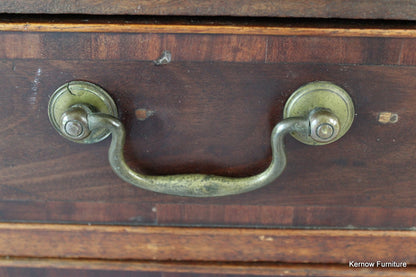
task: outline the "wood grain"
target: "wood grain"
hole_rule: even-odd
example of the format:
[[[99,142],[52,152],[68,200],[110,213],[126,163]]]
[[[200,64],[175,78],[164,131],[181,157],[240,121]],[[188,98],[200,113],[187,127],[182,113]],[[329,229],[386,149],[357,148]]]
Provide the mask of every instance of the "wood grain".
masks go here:
[[[412,266],[400,269],[385,268],[381,269],[355,268],[351,269],[346,265],[318,264],[290,264],[268,263],[215,263],[211,262],[207,263],[195,262],[161,262],[97,260],[67,259],[37,259],[10,258],[6,259],[0,259],[0,274],[5,277],[24,276],[32,276],[36,274],[42,274],[43,277],[62,276],[83,276],[87,277],[98,276],[118,276],[120,277],[137,275],[144,276],[158,276],[162,277],[185,276],[228,276],[232,275],[245,276],[275,276],[298,277],[309,276],[332,277],[353,277],[357,276],[370,277],[374,276],[383,277],[394,277],[399,275],[405,277],[410,276],[414,276],[416,269]]]
[[[324,226],[342,228],[391,228],[410,229],[416,225],[414,176],[415,129],[410,127],[415,116],[413,106],[416,68],[400,66],[372,66],[313,64],[286,64],[210,63],[175,62],[158,67],[149,62],[127,61],[39,60],[2,60],[0,67],[3,88],[1,96],[1,158],[0,181],[2,220],[22,220],[56,222],[112,222],[130,224],[189,224],[249,226],[288,226],[305,227]],[[342,86],[352,95],[356,105],[357,116],[350,132],[340,142],[324,147],[307,147],[287,138],[288,166],[283,175],[275,183],[254,192],[237,196],[211,199],[194,199],[163,195],[141,190],[123,182],[113,174],[107,160],[108,141],[95,145],[78,145],[65,140],[55,133],[47,118],[47,101],[53,91],[62,84],[72,79],[81,79],[100,84],[114,97],[121,112],[120,116],[128,131],[126,156],[133,168],[152,174],[168,174],[196,172],[233,176],[243,176],[258,173],[268,165],[270,153],[269,137],[272,126],[281,119],[282,105],[293,91],[307,82],[325,79]],[[378,113],[392,110],[400,116],[396,124],[379,124]],[[139,107],[155,111],[155,115],[144,121],[138,121],[134,113]],[[198,210],[205,216],[198,218]]]
[[[72,201],[62,201],[50,200],[46,201],[18,200],[8,200],[0,202],[1,221],[12,222],[48,222],[94,224],[151,225],[216,226],[242,226],[295,227],[299,228],[312,227],[347,229],[367,228],[390,229],[414,229],[416,209],[412,208],[370,207],[360,207],[325,205],[318,206],[314,205],[302,205],[296,204],[282,206],[277,204],[259,205],[247,204],[243,205],[233,202],[224,204],[217,200],[215,204],[205,203],[201,204],[195,203],[180,203],[176,202],[164,203],[158,203],[154,201],[138,199],[137,203],[131,201],[118,202],[105,201],[97,202],[76,200]]]
[[[279,0],[270,2],[265,0],[256,1],[246,0],[232,0],[224,2],[209,0],[182,0],[178,1],[168,0],[153,1],[147,0],[136,1],[132,0],[111,1],[93,0],[81,0],[73,3],[63,0],[43,0],[39,1],[31,0],[3,0],[0,4],[0,13],[14,13],[69,14],[120,14],[143,15],[177,15],[218,16],[257,16],[280,17],[298,17],[372,19],[390,19],[415,20],[416,9],[412,1],[399,0],[395,1],[383,0],[354,0],[350,1],[336,0],[314,0],[310,1],[296,0],[289,1]]]
[[[258,35],[210,34],[177,34],[163,33],[159,34],[147,33],[66,33],[52,32],[48,33],[30,32],[3,32],[0,37],[0,58],[13,59],[70,60],[150,61],[156,60],[166,50],[172,53],[172,62],[227,62],[276,64],[281,63],[308,63],[341,64],[386,65],[416,65],[415,40],[411,38],[379,37],[328,37],[324,35],[311,34],[307,36],[283,35]]]
[[[211,24],[207,25],[201,24],[183,24],[174,22],[170,24],[155,24],[131,23],[128,21],[116,23],[108,22],[101,22],[95,23],[88,20],[79,22],[38,22],[34,21],[16,22],[0,22],[0,30],[14,32],[51,32],[102,33],[148,33],[157,34],[161,33],[178,34],[206,34],[261,35],[296,36],[349,37],[370,37],[407,38],[411,38],[416,36],[415,24],[395,25],[382,24],[374,25],[359,24],[343,26],[345,24],[320,24],[316,26],[312,23],[307,26],[294,23],[290,24],[270,24],[257,26],[246,24]]]
[[[18,221],[171,225],[304,227],[413,229],[416,224],[414,143],[415,131],[413,127],[415,94],[415,39],[306,36],[270,36],[194,34],[59,33],[5,32],[0,35],[0,78],[2,85],[0,96],[0,153],[0,221]],[[231,176],[247,176],[263,171],[270,159],[269,131],[281,118],[283,105],[292,92],[302,85],[315,80],[328,80],[345,88],[354,99],[357,115],[351,131],[339,142],[323,147],[307,147],[287,138],[288,167],[276,182],[255,192],[232,197],[197,199],[168,196],[141,190],[123,182],[113,174],[106,158],[109,141],[94,145],[78,145],[65,140],[55,133],[47,118],[47,102],[54,90],[62,84],[75,79],[87,80],[99,84],[113,96],[120,110],[120,116],[128,131],[126,154],[131,167],[152,174],[201,173]],[[171,50],[173,60],[167,65],[155,66],[152,60],[157,59],[163,50]],[[379,114],[387,112],[398,114],[397,123],[385,124],[379,123]],[[153,111],[153,115],[144,121],[137,120],[136,111],[141,109]]]
[[[334,263],[347,264],[351,261],[388,261],[405,262],[409,265],[416,263],[416,233],[409,231],[375,231],[371,232],[363,231],[297,230],[202,228],[135,227],[121,226],[92,226],[37,224],[13,224],[1,223],[0,228],[0,247],[1,256],[16,257],[59,258],[76,258],[122,260],[194,261],[228,261],[251,262],[260,261],[271,262],[314,263]]]

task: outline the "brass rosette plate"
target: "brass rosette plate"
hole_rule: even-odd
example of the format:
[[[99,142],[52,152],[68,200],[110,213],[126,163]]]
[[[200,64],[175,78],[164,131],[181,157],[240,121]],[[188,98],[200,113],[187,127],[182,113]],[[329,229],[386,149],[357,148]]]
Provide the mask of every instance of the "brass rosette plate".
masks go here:
[[[298,133],[292,133],[291,135],[298,140],[309,145],[324,145],[340,139],[350,128],[354,119],[355,113],[353,102],[348,93],[340,87],[329,82],[323,81],[317,81],[305,85],[296,90],[289,98],[284,108],[283,114],[284,118],[297,117],[307,117],[311,110],[317,107],[330,110],[339,119],[340,129],[338,136],[330,142],[317,142],[309,136],[305,136]]]
[[[88,144],[101,141],[109,136],[110,132],[104,128],[99,128],[92,130],[89,136],[81,140],[70,139],[63,132],[61,119],[63,114],[71,107],[78,104],[88,103],[91,108],[96,112],[109,114],[117,117],[117,108],[113,100],[105,90],[94,84],[83,81],[71,81],[60,86],[52,95],[49,101],[48,112],[49,119],[52,124],[59,134],[72,141],[79,143],[84,143]]]

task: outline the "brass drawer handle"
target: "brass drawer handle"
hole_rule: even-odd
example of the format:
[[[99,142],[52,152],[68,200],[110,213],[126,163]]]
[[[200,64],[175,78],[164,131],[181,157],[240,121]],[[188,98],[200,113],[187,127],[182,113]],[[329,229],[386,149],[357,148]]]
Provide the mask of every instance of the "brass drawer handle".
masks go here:
[[[285,105],[284,114],[284,119],[274,127],[271,136],[272,160],[268,168],[262,173],[249,177],[237,178],[200,174],[187,174],[164,176],[152,176],[144,175],[134,171],[126,164],[123,153],[123,149],[125,141],[125,130],[123,125],[117,118],[117,108],[110,96],[101,88],[91,83],[79,81],[74,81],[65,84],[56,90],[50,99],[48,108],[50,121],[58,132],[66,138],[79,143],[93,143],[101,141],[111,133],[112,139],[109,151],[109,161],[114,172],[123,180],[141,188],[157,192],[182,196],[203,197],[222,196],[242,193],[254,190],[272,182],[281,174],[286,165],[283,137],[289,133],[302,142],[313,145],[321,145],[333,142],[343,136],[350,127],[354,117],[354,108],[351,98],[343,89],[328,82],[316,82],[305,85],[292,94]]]

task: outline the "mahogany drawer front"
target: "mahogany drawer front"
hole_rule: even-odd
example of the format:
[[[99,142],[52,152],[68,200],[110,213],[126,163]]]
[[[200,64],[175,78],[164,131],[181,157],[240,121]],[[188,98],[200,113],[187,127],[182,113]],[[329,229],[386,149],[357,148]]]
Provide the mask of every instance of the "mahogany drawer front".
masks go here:
[[[306,29],[272,28],[265,30],[248,28],[236,34],[226,27],[189,27],[189,31],[172,26],[123,26],[113,32],[74,26],[69,31],[51,26],[49,30],[29,24],[24,28],[7,25],[0,35],[0,75],[2,86],[0,94],[0,136],[0,212],[2,221],[91,223],[137,225],[233,226],[410,229],[416,225],[415,155],[416,151],[414,126],[416,95],[415,41],[413,31],[345,30]],[[47,102],[55,89],[70,80],[85,80],[100,85],[115,99],[128,134],[125,154],[130,165],[137,170],[158,175],[196,172],[229,176],[247,176],[261,172],[267,167],[271,155],[269,138],[272,127],[281,120],[284,103],[297,88],[312,81],[329,81],[342,87],[350,94],[355,104],[356,116],[352,128],[339,142],[320,147],[306,146],[289,137],[285,140],[289,163],[282,176],[273,183],[256,191],[234,196],[201,199],[165,195],[143,190],[121,181],[112,171],[107,159],[109,140],[93,145],[79,145],[65,140],[54,131],[47,117]],[[166,49],[172,54],[172,62],[158,67],[153,63]],[[143,110],[153,115],[143,120]],[[395,116],[394,121],[385,120],[386,115]]]
[[[356,269],[352,272],[345,269],[345,265],[284,265],[269,264],[252,266],[245,264],[212,264],[207,265],[195,263],[153,263],[149,262],[137,263],[126,263],[120,262],[112,264],[107,262],[92,261],[88,263],[75,261],[69,262],[61,261],[55,264],[49,264],[43,261],[44,268],[25,262],[21,263],[19,260],[11,262],[15,266],[10,266],[0,269],[1,274],[6,277],[21,276],[40,276],[51,277],[60,276],[75,277],[79,276],[92,277],[108,277],[112,276],[129,277],[134,276],[157,277],[185,277],[194,276],[198,277],[223,276],[247,276],[251,277],[258,276],[283,276],[287,277],[310,276],[330,277],[337,276],[350,276],[354,274],[359,274],[359,276],[384,276],[393,277],[398,275],[403,276],[414,276],[415,272],[413,268],[407,268],[404,270],[393,270],[373,271]]]

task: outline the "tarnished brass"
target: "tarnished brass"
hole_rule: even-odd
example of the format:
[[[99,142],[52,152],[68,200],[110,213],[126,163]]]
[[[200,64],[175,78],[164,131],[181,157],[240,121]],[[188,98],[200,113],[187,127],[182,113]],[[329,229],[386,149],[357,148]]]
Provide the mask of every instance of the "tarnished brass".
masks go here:
[[[87,116],[88,112],[92,112],[87,106],[81,104],[77,105],[71,106],[68,110],[63,113],[60,120],[61,132],[67,137],[74,140],[82,140],[89,136],[91,132],[88,126]]]
[[[321,126],[313,124],[310,134],[292,133],[292,136],[303,143],[311,145],[324,145],[335,141],[339,139],[348,131],[352,124],[355,114],[353,102],[348,93],[340,87],[329,82],[319,81],[307,84],[296,90],[289,98],[284,108],[284,118],[299,117],[305,117],[318,107],[322,112],[315,114],[315,118],[319,114],[319,121],[324,121],[329,120],[328,123]],[[331,138],[320,137],[320,134],[331,132],[331,126],[335,128],[333,131],[339,130],[336,134],[334,133]],[[334,127],[335,119],[338,127]],[[327,115],[332,114],[330,119]],[[327,111],[326,115],[323,111]]]
[[[175,195],[197,197],[207,197],[231,195],[251,191],[270,183],[280,176],[286,165],[286,158],[283,140],[286,134],[293,133],[298,136],[317,140],[317,143],[328,143],[339,138],[339,134],[342,130],[338,118],[327,105],[318,106],[310,105],[309,111],[302,116],[290,117],[283,120],[274,127],[271,136],[272,160],[268,168],[264,172],[249,177],[237,178],[200,174],[187,174],[164,176],[152,176],[139,173],[133,170],[126,164],[123,153],[126,133],[123,125],[114,114],[116,109],[112,105],[113,101],[106,102],[101,99],[109,97],[107,93],[101,95],[102,89],[89,83],[77,82],[77,89],[83,94],[93,94],[86,98],[76,98],[77,102],[72,96],[64,95],[65,103],[59,103],[62,94],[74,94],[73,87],[68,90],[68,83],[59,88],[52,97],[49,106],[49,112],[52,123],[60,134],[73,141],[87,143],[98,142],[96,138],[90,139],[98,129],[100,131],[100,140],[108,134],[104,130],[112,134],[112,139],[108,154],[110,164],[115,173],[123,180],[141,188],[157,192]],[[291,105],[297,107],[291,100]],[[96,88],[98,91],[90,91]],[[321,99],[316,103],[321,103]],[[99,107],[95,106],[98,102]]]
[[[87,105],[91,112],[97,112],[109,114],[117,117],[117,108],[113,100],[106,91],[94,84],[83,81],[70,81],[72,82],[65,83],[54,92],[49,101],[48,110],[48,115],[52,124],[59,134],[72,141],[79,143],[93,143],[101,141],[110,135],[110,132],[105,128],[98,128],[93,130],[87,135],[88,130],[85,127],[85,122],[80,121],[77,119],[68,121],[67,113],[72,113],[74,108],[79,104]],[[78,131],[82,133],[77,136],[74,134]],[[78,108],[78,114],[80,111]]]
[[[334,113],[333,113],[328,109],[317,108],[311,112],[309,116],[310,122],[310,137],[315,141],[319,143],[328,143],[335,140],[338,136],[340,131],[340,127],[339,120]]]

